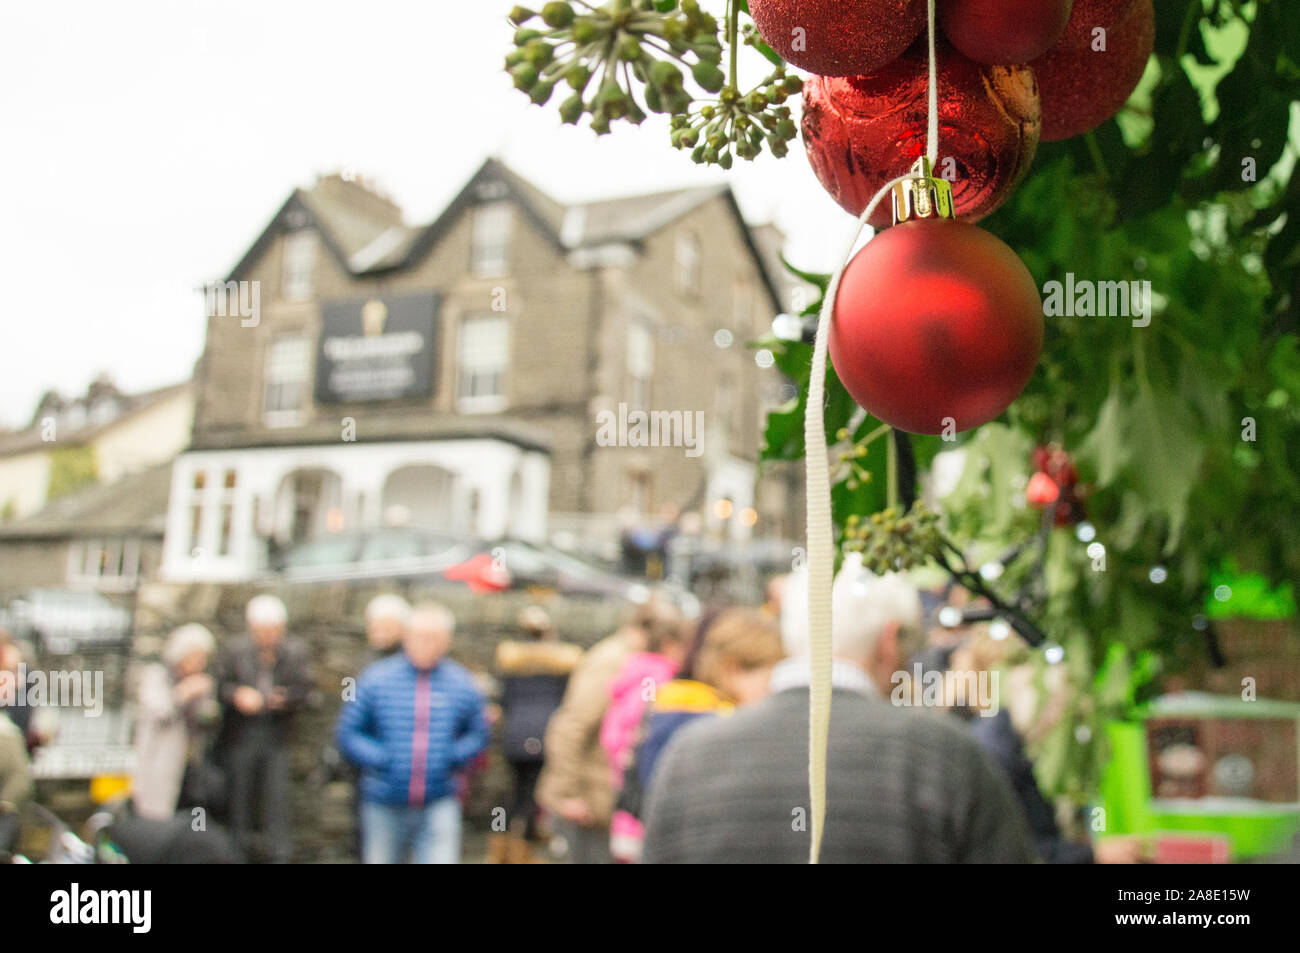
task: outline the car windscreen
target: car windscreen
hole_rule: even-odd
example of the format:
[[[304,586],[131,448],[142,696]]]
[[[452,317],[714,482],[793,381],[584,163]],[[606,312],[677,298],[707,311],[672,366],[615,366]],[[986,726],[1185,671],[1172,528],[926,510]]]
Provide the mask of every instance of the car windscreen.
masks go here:
[[[287,570],[350,564],[356,560],[360,542],[356,536],[342,536],[321,539],[295,547],[283,555],[283,566]]]

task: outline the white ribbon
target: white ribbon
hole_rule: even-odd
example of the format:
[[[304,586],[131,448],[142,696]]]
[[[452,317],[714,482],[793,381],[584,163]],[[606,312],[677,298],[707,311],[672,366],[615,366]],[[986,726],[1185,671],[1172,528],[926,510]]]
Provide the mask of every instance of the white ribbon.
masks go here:
[[[809,707],[809,777],[811,820],[810,864],[819,861],[826,811],[826,758],[832,691],[831,593],[834,559],[830,475],[824,417],[827,347],[831,317],[842,274],[850,259],[861,232],[881,201],[896,185],[913,177],[909,173],[890,180],[875,194],[860,217],[837,269],[831,277],[820,310],[812,359],[805,417],[810,692]],[[938,122],[934,0],[927,0],[929,59],[927,157],[933,165],[938,160]]]

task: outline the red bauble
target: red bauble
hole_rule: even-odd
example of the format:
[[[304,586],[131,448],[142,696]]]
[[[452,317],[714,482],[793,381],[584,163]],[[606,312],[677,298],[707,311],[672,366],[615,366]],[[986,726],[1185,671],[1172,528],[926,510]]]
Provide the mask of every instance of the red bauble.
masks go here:
[[[872,75],[843,78],[813,78],[804,85],[802,133],[809,161],[823,186],[841,206],[859,216],[873,196],[889,179],[905,173],[925,150],[928,118],[928,52],[926,43],[916,43],[906,54]],[[936,174],[951,181],[957,218],[974,222],[999,206],[1031,164],[1039,138],[1039,101],[1033,73],[1027,66],[990,66],[976,63],[941,41],[937,48],[940,139]],[[882,202],[870,222],[878,228],[891,222],[889,202]]]
[[[1139,83],[1153,50],[1155,26],[1153,0],[1136,0],[1126,16],[1106,31],[1104,50],[1094,50],[1091,43],[1075,49],[1061,44],[1031,64],[1038,81],[1042,107],[1042,141],[1054,141],[1069,138],[1094,128],[1117,113]]]
[[[1108,31],[1133,10],[1136,0],[1074,0],[1072,11],[1058,42],[1060,48],[1079,49],[1090,45],[1094,39],[1093,31],[1098,28]]]
[[[1031,457],[1038,472],[1034,473],[1027,486],[1026,497],[1030,504],[1041,509],[1052,506],[1052,520],[1055,526],[1064,526],[1079,522],[1085,515],[1081,490],[1078,484],[1078,474],[1070,455],[1058,445],[1036,447]]]
[[[1030,62],[1048,50],[1060,37],[1070,17],[1072,0],[939,0],[937,11],[938,22],[948,40],[963,54],[975,61],[992,64],[1021,64]]]
[[[789,63],[821,76],[849,76],[872,72],[897,58],[921,32],[926,20],[926,0],[749,0],[750,13],[764,40]]]
[[[1056,502],[1060,496],[1060,487],[1045,473],[1040,471],[1033,474],[1028,483],[1026,491],[1026,498],[1029,504],[1040,509]]]
[[[950,417],[959,431],[978,426],[1001,414],[1022,390],[1038,362],[1044,334],[1041,296],[1024,264],[1005,243],[976,226],[949,220],[930,218],[905,222],[881,232],[856,254],[843,274],[835,301],[828,350],[838,376],[856,402],[884,422],[911,433],[941,433]]]

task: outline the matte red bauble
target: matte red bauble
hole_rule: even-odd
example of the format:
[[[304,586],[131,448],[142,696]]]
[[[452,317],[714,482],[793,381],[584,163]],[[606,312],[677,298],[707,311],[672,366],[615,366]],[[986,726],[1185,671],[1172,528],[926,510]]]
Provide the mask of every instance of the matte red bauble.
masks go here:
[[[828,352],[838,376],[856,402],[880,420],[908,432],[933,434],[942,432],[949,417],[957,430],[966,430],[998,417],[1021,392],[1037,364],[1043,340],[1042,299],[1026,267],[1009,247],[990,233],[972,225],[936,217],[903,222],[880,233],[855,255],[842,276],[834,305]]]
[[[750,13],[763,39],[789,63],[821,76],[848,76],[872,72],[897,58],[921,32],[926,20],[926,0],[749,0]]]
[[[1105,50],[1095,50],[1090,44],[1076,50],[1058,46],[1031,64],[1037,78],[1042,105],[1042,141],[1054,141],[1069,138],[1094,128],[1116,114],[1127,100],[1141,79],[1154,45],[1154,9],[1152,0],[1136,0],[1128,14],[1107,31]]]
[[[1094,30],[1098,28],[1108,31],[1129,13],[1135,5],[1136,0],[1074,0],[1071,14],[1058,42],[1061,48],[1077,49],[1090,45],[1094,39]]]
[[[860,216],[873,195],[890,179],[904,173],[925,150],[928,115],[928,52],[926,43],[917,43],[897,60],[871,75],[843,78],[812,78],[804,85],[802,135],[811,166],[827,192],[847,211]],[[972,61],[942,41],[937,46],[940,157],[935,170],[951,182],[957,218],[974,222],[999,206],[1031,164],[1039,138],[1040,107],[1033,72],[1026,66],[989,66]],[[883,202],[871,219],[872,226],[885,227],[891,220],[888,205]]]
[[[938,22],[948,40],[967,57],[982,63],[1010,65],[1028,63],[1046,51],[1059,39],[1070,17],[1072,0],[939,0],[937,11]]]

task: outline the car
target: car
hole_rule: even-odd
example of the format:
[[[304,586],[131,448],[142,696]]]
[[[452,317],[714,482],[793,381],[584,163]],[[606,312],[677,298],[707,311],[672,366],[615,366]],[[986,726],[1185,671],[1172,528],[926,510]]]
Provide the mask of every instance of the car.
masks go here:
[[[272,575],[278,581],[302,583],[362,581],[380,579],[432,581],[469,585],[477,591],[501,591],[511,589],[548,589],[567,596],[616,598],[633,603],[645,602],[654,587],[665,591],[687,615],[696,615],[699,605],[688,592],[673,586],[627,576],[583,560],[550,545],[511,538],[489,540],[408,528],[384,528],[321,536],[281,551],[273,562]]]
[[[446,534],[401,528],[385,528],[319,536],[282,550],[272,558],[271,572],[285,581],[301,583],[394,578],[418,578],[436,574],[470,557],[476,551],[471,540]]]

